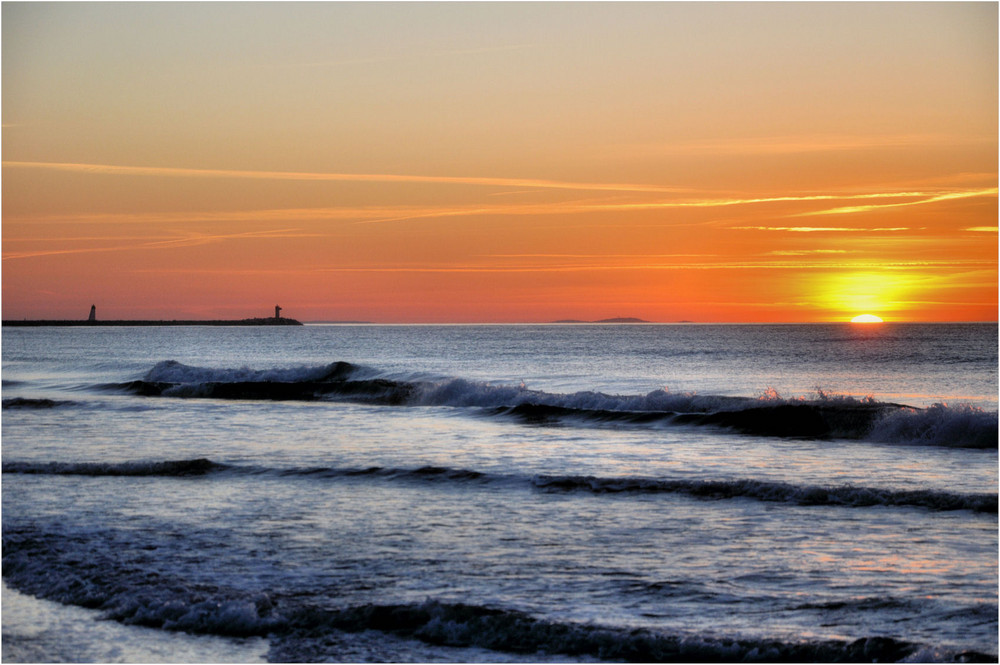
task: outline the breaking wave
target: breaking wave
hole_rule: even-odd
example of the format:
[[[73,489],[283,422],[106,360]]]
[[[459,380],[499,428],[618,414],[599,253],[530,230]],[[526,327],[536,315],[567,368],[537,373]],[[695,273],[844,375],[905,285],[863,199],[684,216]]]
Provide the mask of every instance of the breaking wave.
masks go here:
[[[997,414],[974,407],[937,405],[924,409],[872,400],[820,394],[816,400],[782,399],[771,390],[759,398],[673,393],[661,388],[643,395],[615,395],[598,392],[552,393],[519,386],[497,385],[458,378],[404,381],[386,378],[374,369],[341,361],[321,366],[261,370],[200,368],[168,360],[156,364],[141,380],[102,387],[144,396],[254,400],[346,401],[393,406],[438,406],[485,409],[488,414],[515,418],[533,425],[581,424],[642,425],[661,424],[708,425],[759,436],[861,439],[879,442],[977,448],[997,448]]]
[[[345,632],[359,632],[373,629],[441,646],[486,648],[495,651],[528,654],[557,654],[622,662],[792,662],[899,661],[918,651],[921,645],[885,637],[870,637],[852,641],[824,640],[796,642],[754,638],[731,638],[697,635],[672,635],[648,629],[622,629],[590,624],[561,623],[540,619],[522,611],[473,605],[429,601],[421,604],[401,605],[368,605],[336,611],[305,611],[295,618],[302,626],[280,637],[272,648],[268,658],[292,661],[324,660],[323,640],[314,638],[317,628],[329,626]]]
[[[935,404],[925,409],[906,408],[887,414],[875,423],[867,438],[872,441],[892,443],[901,442],[943,446],[956,446],[978,448],[996,447],[998,442],[998,422],[997,413],[966,405],[948,406],[944,404]]]
[[[964,494],[933,490],[897,490],[848,485],[840,486],[813,486],[747,479],[678,479],[643,477],[604,477],[573,475],[535,475],[491,474],[467,469],[431,466],[413,468],[371,467],[323,467],[277,468],[220,464],[204,458],[188,460],[110,463],[3,462],[3,473],[14,474],[140,477],[149,476],[182,477],[217,474],[238,475],[268,475],[286,478],[319,479],[364,479],[454,484],[473,483],[529,488],[548,493],[561,492],[588,492],[594,494],[679,494],[707,500],[748,499],[808,506],[835,506],[855,508],[878,506],[914,507],[937,511],[967,510],[982,513],[998,513],[997,494],[980,493]]]
[[[119,557],[130,548],[107,546],[125,537],[121,531],[74,537],[27,528],[5,529],[3,539],[3,574],[9,586],[43,598],[99,610],[106,619],[162,630],[241,637],[258,636],[270,640],[270,662],[318,662],[338,659],[336,634],[375,631],[440,646],[485,648],[496,652],[563,655],[629,662],[874,662],[935,659],[956,662],[994,662],[997,656],[973,651],[951,651],[882,635],[850,640],[833,639],[787,640],[752,637],[667,633],[659,630],[546,620],[515,608],[446,602],[430,599],[417,603],[331,606],[326,594],[285,594],[265,587],[251,591],[222,586],[197,584],[172,574],[158,574],[137,565],[120,565]]]

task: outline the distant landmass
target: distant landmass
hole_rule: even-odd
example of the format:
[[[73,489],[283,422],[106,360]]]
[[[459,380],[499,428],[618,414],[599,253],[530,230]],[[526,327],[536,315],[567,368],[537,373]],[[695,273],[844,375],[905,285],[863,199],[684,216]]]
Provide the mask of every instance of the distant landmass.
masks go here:
[[[331,321],[308,321],[304,323],[307,325],[326,325],[349,324],[374,324],[370,321],[341,320],[333,320]]]
[[[594,321],[589,321],[570,319],[558,320],[552,323],[608,323],[612,324],[621,323],[650,323],[650,322],[639,318],[629,317],[617,317],[615,318],[611,318]]]

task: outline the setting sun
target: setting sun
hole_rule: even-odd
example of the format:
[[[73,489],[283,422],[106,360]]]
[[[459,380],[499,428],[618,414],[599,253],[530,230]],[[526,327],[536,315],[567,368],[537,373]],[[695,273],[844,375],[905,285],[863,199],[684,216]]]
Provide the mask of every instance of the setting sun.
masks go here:
[[[883,319],[877,316],[869,314],[863,314],[854,317],[851,320],[852,323],[882,323]]]

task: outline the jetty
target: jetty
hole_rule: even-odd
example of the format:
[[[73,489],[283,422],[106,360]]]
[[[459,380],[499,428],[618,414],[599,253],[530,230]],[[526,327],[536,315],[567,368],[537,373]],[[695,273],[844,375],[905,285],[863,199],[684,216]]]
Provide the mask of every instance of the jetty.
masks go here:
[[[99,320],[96,315],[96,306],[92,305],[88,318],[76,320],[2,320],[2,327],[58,327],[69,326],[88,327],[111,326],[299,326],[304,325],[297,320],[281,316],[282,307],[275,305],[275,315],[271,317],[250,318],[233,320]]]

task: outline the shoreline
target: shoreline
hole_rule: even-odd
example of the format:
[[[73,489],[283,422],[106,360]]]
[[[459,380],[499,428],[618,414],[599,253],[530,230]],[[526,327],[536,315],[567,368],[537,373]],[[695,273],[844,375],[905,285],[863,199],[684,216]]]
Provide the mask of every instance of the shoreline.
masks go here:
[[[130,626],[111,620],[102,619],[100,611],[60,603],[28,594],[8,585],[5,578],[0,588],[3,604],[3,630],[2,659],[5,663],[86,662],[129,663],[265,663],[270,646],[267,640],[259,637],[239,638],[166,631],[140,626]]]

